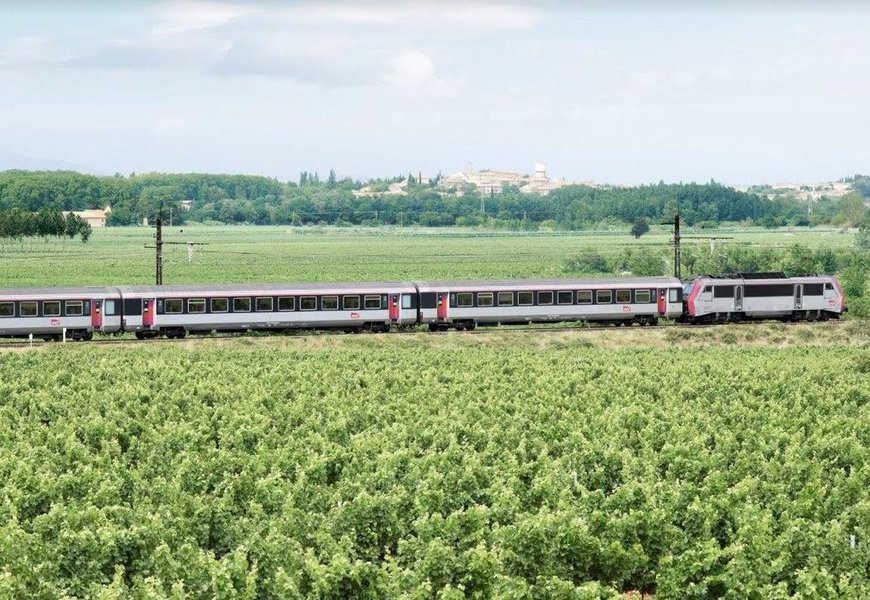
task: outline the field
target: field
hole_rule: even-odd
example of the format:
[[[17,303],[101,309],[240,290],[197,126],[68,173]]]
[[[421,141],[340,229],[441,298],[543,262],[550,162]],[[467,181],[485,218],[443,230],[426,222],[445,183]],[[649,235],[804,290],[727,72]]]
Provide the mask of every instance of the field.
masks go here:
[[[431,229],[242,227],[165,227],[165,242],[183,242],[165,246],[164,283],[278,281],[430,280],[434,279],[564,277],[566,260],[593,249],[605,256],[622,253],[625,248],[654,249],[669,254],[670,232],[659,230],[635,240],[624,231],[614,232],[529,233]],[[153,244],[153,228],[107,228],[96,230],[87,245],[77,241],[9,243],[0,252],[4,264],[0,280],[0,287],[14,286],[77,284],[98,285],[149,284],[154,282],[154,250],[144,248]],[[834,230],[771,231],[755,229],[685,232],[684,234],[732,237],[716,243],[736,246],[783,247],[798,243],[815,248],[843,249],[853,244],[853,236]],[[683,247],[709,252],[709,241],[687,239]],[[209,244],[194,248],[193,260],[188,264],[187,241]],[[662,266],[662,272],[672,273],[672,264]]]
[[[796,326],[774,324],[697,329],[670,327],[365,336],[324,335],[216,338],[163,343],[17,345],[0,353],[0,588],[1,598],[630,598],[649,593],[655,598],[870,598],[870,329],[861,321]],[[169,230],[166,240],[204,242],[188,265],[185,246],[167,246],[166,283],[201,282],[537,277],[564,276],[565,259],[594,246],[602,252],[668,247],[664,232],[634,240],[623,234],[483,234],[458,231],[201,227]],[[90,243],[37,243],[5,248],[0,286],[151,283],[154,269],[149,229],[97,229]],[[839,233],[735,231],[731,243],[846,248],[853,238]]]
[[[631,341],[558,333],[551,337],[445,336],[250,338],[111,348],[73,345],[1,354],[0,409],[0,596],[36,598],[85,597],[261,598],[432,597],[618,597],[631,590],[654,592],[655,597],[866,598],[869,592],[870,381],[866,331],[849,322],[843,344],[807,348],[785,331],[785,347],[725,348],[700,332],[660,333],[661,347],[638,347]]]

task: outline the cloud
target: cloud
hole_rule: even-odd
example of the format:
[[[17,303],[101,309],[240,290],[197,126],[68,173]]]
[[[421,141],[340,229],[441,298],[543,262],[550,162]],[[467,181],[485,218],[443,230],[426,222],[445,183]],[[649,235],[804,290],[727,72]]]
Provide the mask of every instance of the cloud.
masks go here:
[[[95,32],[89,36],[56,34],[53,39],[21,40],[22,48],[0,45],[0,69],[95,69],[211,75],[229,78],[247,76],[334,86],[386,85],[449,94],[456,86],[435,73],[433,53],[449,54],[453,45],[445,40],[464,40],[496,31],[513,31],[535,27],[541,16],[536,8],[503,2],[481,0],[436,2],[427,0],[400,3],[378,2],[365,6],[343,1],[284,4],[263,2],[251,3],[188,0],[140,6],[132,11],[138,16],[132,28]],[[423,38],[437,41],[426,53],[406,49]]]
[[[180,2],[165,2],[158,5],[155,9],[155,13],[161,21],[159,25],[152,29],[152,33],[175,35],[224,25],[240,17],[257,12],[256,8],[235,4],[213,2],[202,0],[185,0]]]
[[[355,47],[340,40],[320,39],[316,41],[301,37],[262,36],[258,37],[245,37],[231,43],[221,54],[218,60],[209,68],[210,72],[226,77],[253,76],[292,80],[304,83],[339,85],[360,85],[374,80],[377,74],[376,65]]]
[[[0,69],[36,65],[51,60],[53,53],[49,40],[40,36],[19,36],[0,42]]]
[[[388,69],[384,76],[385,81],[396,84],[418,85],[430,83],[434,80],[434,66],[432,61],[425,53],[415,50],[407,50],[389,59],[387,63]]]
[[[412,29],[427,29],[459,26],[469,28],[493,30],[519,30],[530,29],[540,21],[540,13],[533,8],[503,2],[483,1],[460,2],[456,1],[441,2],[400,2],[360,5],[339,2],[327,3],[309,3],[286,9],[285,14],[295,19],[315,23],[347,23],[406,27]]]
[[[383,81],[395,87],[413,91],[419,91],[442,96],[454,96],[459,86],[459,81],[449,81],[441,77],[437,76],[433,60],[424,52],[414,49],[406,49],[390,57],[386,62],[386,68],[381,77]]]

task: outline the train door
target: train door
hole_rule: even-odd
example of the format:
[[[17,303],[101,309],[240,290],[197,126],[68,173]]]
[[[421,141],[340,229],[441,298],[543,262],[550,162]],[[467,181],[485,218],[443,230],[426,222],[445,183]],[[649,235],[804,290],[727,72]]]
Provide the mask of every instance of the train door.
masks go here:
[[[834,310],[838,303],[838,295],[832,283],[824,283],[824,296],[826,309]],[[845,303],[841,298],[841,310]],[[837,287],[838,290],[842,288]]]
[[[397,322],[399,319],[399,294],[389,294],[389,318],[391,322]]]
[[[437,320],[447,320],[448,316],[448,312],[449,302],[448,293],[444,292],[439,292],[437,295],[438,300],[437,307]]]
[[[802,284],[796,284],[794,290],[794,310],[802,310],[802,300],[803,288]]]
[[[143,299],[142,306],[142,322],[143,328],[149,328],[153,327],[154,321],[154,316],[156,305],[155,299]]]
[[[743,285],[735,285],[734,290],[734,308],[735,312],[743,312]]]
[[[91,302],[91,324],[94,331],[101,331],[103,323],[103,306],[104,302],[103,299],[93,299]]]
[[[667,316],[667,289],[658,289],[657,292],[657,311],[660,316]]]

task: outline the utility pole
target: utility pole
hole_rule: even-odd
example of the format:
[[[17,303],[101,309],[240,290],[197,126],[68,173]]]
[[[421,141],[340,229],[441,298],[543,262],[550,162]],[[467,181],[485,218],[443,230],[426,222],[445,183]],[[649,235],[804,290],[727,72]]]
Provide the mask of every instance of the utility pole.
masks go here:
[[[663,224],[674,225],[674,235],[673,239],[674,249],[674,277],[681,280],[681,267],[680,263],[681,259],[681,250],[680,246],[681,242],[680,225],[680,216],[678,210],[673,221],[662,223]]]
[[[156,236],[155,240],[156,258],[156,264],[155,277],[157,286],[162,286],[163,282],[163,258],[162,253],[163,249],[162,230],[162,204],[161,202],[160,211],[156,220]]]
[[[681,279],[681,241],[683,238],[680,231],[680,216],[678,211],[672,222],[667,222],[662,224],[674,225],[674,235],[673,239],[674,249],[674,275],[677,279]],[[709,240],[711,253],[715,251],[715,240],[726,240],[734,238],[719,236],[698,236],[692,235],[685,239],[705,239]]]
[[[680,246],[681,242],[680,229],[680,216],[678,211],[674,219],[674,250],[675,272],[675,276],[677,279],[681,279],[681,248]]]
[[[187,252],[188,264],[192,263],[193,257],[194,246],[204,246],[209,244],[207,243],[193,242],[189,241],[185,242],[178,242],[172,241],[164,242],[162,235],[162,227],[163,223],[162,216],[162,212],[163,206],[161,201],[155,225],[155,244],[151,246],[146,245],[145,248],[153,248],[156,250],[155,267],[155,282],[157,286],[163,286],[163,247],[165,244],[172,245],[187,245]]]

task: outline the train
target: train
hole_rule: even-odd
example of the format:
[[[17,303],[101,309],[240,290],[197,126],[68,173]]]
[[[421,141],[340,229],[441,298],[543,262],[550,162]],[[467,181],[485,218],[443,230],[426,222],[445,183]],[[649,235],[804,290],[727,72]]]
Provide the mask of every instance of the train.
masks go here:
[[[845,293],[834,275],[788,277],[780,273],[745,273],[723,276],[698,275],[683,281],[675,277],[631,277],[486,281],[380,282],[352,283],[306,283],[28,288],[0,289],[0,337],[89,340],[96,334],[133,333],[139,340],[156,337],[183,338],[189,334],[304,329],[356,332],[386,332],[395,327],[426,326],[430,331],[467,330],[494,325],[575,321],[619,325],[656,325],[661,318],[688,323],[718,323],[760,319],[823,320],[839,318],[846,310]]]

